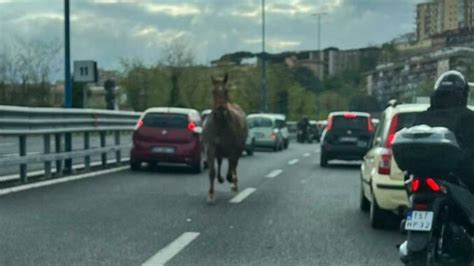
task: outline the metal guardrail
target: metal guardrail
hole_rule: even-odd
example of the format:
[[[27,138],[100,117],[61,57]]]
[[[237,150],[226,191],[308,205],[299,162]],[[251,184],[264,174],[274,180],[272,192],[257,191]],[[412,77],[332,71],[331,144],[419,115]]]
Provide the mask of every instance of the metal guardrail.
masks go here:
[[[52,178],[52,161],[56,164],[56,176],[72,171],[72,160],[83,157],[86,172],[90,170],[91,164],[90,156],[100,154],[103,168],[107,165],[107,153],[115,152],[117,164],[121,162],[121,156],[122,149],[130,148],[130,145],[122,145],[120,139],[121,132],[129,132],[134,130],[141,113],[135,112],[114,111],[87,109],[36,108],[24,107],[0,106],[0,136],[19,137],[19,151],[18,156],[4,158],[0,158],[0,167],[19,165],[20,179],[22,183],[28,182],[27,169],[28,164],[39,163],[44,163],[45,178]],[[39,136],[43,136],[43,154],[27,155],[27,137],[32,136]],[[83,147],[79,150],[72,150],[72,138],[78,134],[83,135]],[[100,138],[100,148],[90,148],[90,138],[92,133],[98,133]],[[107,145],[106,138],[108,132],[114,133],[114,145]],[[55,148],[51,147],[51,140],[54,136]],[[65,143],[64,150],[61,143],[64,137]]]

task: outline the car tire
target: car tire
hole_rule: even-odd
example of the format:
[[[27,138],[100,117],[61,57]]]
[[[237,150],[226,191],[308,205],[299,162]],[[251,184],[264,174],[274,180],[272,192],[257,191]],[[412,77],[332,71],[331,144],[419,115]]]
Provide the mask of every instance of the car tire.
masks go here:
[[[374,195],[372,191],[372,201],[370,205],[369,215],[369,219],[371,227],[375,229],[382,229],[384,228],[387,215],[387,211],[384,210],[379,207],[377,203]]]
[[[141,168],[142,163],[139,161],[134,160],[130,160],[130,169],[133,171],[139,171]]]
[[[322,151],[321,150],[320,159],[320,166],[323,167],[327,167],[328,165],[328,160],[326,152]]]
[[[191,169],[193,173],[198,174],[200,174],[203,170],[204,163],[200,158],[199,161],[195,162],[191,165]]]
[[[253,156],[255,148],[255,141],[253,138],[252,141],[250,148],[247,149],[246,152],[248,156]]]
[[[361,177],[361,181],[360,198],[360,210],[364,212],[369,212],[370,210],[370,202],[366,197],[363,190],[363,181],[364,183],[362,176]]]
[[[285,140],[284,148],[287,149],[289,148],[289,139]]]

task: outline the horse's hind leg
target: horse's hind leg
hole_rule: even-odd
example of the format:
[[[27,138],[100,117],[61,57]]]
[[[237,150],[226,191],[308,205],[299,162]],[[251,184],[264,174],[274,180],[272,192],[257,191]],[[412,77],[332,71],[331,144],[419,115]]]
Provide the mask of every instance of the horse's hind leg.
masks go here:
[[[221,174],[222,158],[223,157],[218,156],[217,159],[218,168],[217,173],[217,178],[219,183],[223,183],[224,181],[224,180]]]
[[[236,173],[239,158],[238,156],[235,158],[229,159],[229,169],[227,177],[227,180],[232,183],[231,190],[232,188],[232,191],[236,192],[239,190],[238,188],[238,184],[237,171]]]

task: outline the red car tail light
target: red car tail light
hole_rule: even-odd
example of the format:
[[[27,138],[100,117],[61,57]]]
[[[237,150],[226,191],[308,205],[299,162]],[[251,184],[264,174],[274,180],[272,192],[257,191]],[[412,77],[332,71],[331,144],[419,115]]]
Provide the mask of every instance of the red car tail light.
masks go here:
[[[195,123],[193,122],[189,122],[187,127],[190,131],[194,131],[196,128],[197,127]]]
[[[367,121],[368,119],[368,130],[369,132],[373,132],[374,130],[374,128],[370,117],[368,117]]]
[[[137,123],[136,128],[135,126],[135,130],[137,130],[143,127],[144,125],[144,123],[142,119],[140,119]]]
[[[378,169],[378,173],[380,174],[389,175],[391,171],[391,164],[392,154],[391,149],[385,148],[384,148],[381,153],[381,159],[379,162]]]
[[[411,183],[411,191],[413,192],[417,192],[419,190],[421,181],[419,180],[421,179],[413,179]]]
[[[426,182],[427,187],[430,188],[431,191],[436,192],[441,192],[441,188],[440,187],[437,183],[433,178],[427,178],[425,182]]]
[[[326,125],[326,130],[329,131],[332,129],[333,125],[333,117],[331,114],[328,118],[327,127]]]
[[[394,115],[396,116],[393,116],[388,133],[385,144],[385,147],[391,149],[392,146],[394,141],[397,128],[398,124],[398,115]]]

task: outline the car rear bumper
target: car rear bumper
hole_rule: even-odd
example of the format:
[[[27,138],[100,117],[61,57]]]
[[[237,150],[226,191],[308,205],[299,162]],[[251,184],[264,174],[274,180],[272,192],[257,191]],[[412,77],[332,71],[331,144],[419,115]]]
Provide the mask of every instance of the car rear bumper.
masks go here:
[[[372,177],[372,187],[375,198],[379,207],[386,210],[397,211],[408,208],[408,199],[406,191],[402,180],[390,178],[388,175],[381,175],[377,174]]]
[[[275,146],[277,142],[276,140],[264,139],[256,139],[255,142],[255,146],[260,147],[273,147]]]
[[[332,159],[336,159],[357,160],[361,160],[368,150],[366,147],[360,147],[345,145],[333,145],[325,143],[322,146],[322,151],[325,152],[328,157]]]
[[[130,154],[131,160],[149,162],[176,163],[192,164],[200,159],[201,153],[201,145],[196,141],[186,143],[145,143],[143,142],[135,143],[131,150]],[[155,153],[151,150],[155,147],[175,147],[175,153],[171,154]]]

